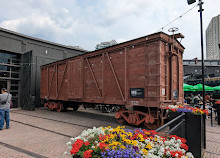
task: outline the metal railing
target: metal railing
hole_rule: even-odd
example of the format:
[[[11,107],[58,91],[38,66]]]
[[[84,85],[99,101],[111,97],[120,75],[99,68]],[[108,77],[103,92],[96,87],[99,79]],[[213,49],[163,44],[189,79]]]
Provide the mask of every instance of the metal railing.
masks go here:
[[[185,137],[183,138],[187,137],[185,135],[185,113],[182,113],[182,114],[173,119],[157,129],[156,128],[156,132],[160,132],[161,131],[169,126],[173,125],[172,128],[170,128],[168,132],[166,132],[164,133],[171,134],[175,134],[181,137]]]

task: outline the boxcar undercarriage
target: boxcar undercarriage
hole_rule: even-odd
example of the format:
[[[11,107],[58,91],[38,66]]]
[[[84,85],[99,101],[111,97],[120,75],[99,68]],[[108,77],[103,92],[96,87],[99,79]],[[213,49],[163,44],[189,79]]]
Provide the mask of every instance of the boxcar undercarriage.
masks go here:
[[[153,107],[135,107],[134,105],[133,109],[129,109],[129,110],[123,105],[116,105],[121,107],[120,108],[117,112],[116,111],[115,117],[118,123],[123,124],[128,124],[138,126],[145,126],[149,129],[155,129],[163,125],[164,123],[164,121],[167,117],[167,113],[165,109],[160,109]],[[44,105],[46,108],[47,106],[49,110],[55,110],[58,112],[66,111],[68,107],[73,108],[74,111],[77,111],[80,105],[91,105],[88,107],[92,107],[96,104],[87,103],[73,102],[53,101],[45,101]],[[113,106],[117,106],[115,105],[110,105]]]

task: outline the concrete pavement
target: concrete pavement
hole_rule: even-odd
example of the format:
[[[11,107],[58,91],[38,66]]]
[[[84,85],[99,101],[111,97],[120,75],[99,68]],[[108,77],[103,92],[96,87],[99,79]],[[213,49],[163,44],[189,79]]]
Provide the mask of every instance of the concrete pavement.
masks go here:
[[[115,127],[118,125],[114,118],[114,114],[110,113],[111,114],[106,113],[104,114],[99,111],[95,111],[90,109],[86,109],[80,108],[78,112],[69,111],[62,113],[58,113],[54,111],[48,111],[44,109],[38,109],[34,111],[14,110],[10,112],[11,120],[10,129],[3,129],[0,133],[0,158],[30,158],[34,157],[43,158],[50,157],[63,158],[67,157],[63,154],[66,149],[66,144],[70,138],[78,135],[84,130],[96,126],[96,127],[109,125]],[[220,127],[215,120],[214,122],[214,127],[211,127],[210,120],[207,120],[207,147],[205,150],[204,158],[220,158]],[[134,127],[127,126],[127,128],[132,128]]]

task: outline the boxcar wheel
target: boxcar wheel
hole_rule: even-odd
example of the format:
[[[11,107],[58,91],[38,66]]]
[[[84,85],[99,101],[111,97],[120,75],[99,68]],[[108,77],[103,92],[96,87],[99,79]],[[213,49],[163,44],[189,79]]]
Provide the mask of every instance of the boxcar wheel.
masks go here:
[[[121,124],[126,124],[128,122],[122,117],[118,118],[116,118],[117,122]],[[124,108],[120,108],[116,113],[117,116],[117,112],[123,111],[127,110]]]
[[[74,107],[73,105],[73,111],[77,111],[79,107],[79,105],[75,105]]]
[[[144,123],[144,127],[145,125],[148,129],[153,130],[154,130],[160,127],[161,125],[160,119],[156,119],[153,124],[148,124]]]
[[[164,124],[164,120],[160,117],[160,114],[158,119],[156,119],[155,120],[153,124],[148,124],[144,123],[144,127],[145,125],[148,129],[153,130],[157,129],[158,128]],[[154,114],[153,117],[155,118],[156,116],[156,114]]]
[[[63,111],[67,111],[68,106],[69,108],[68,104],[64,103],[63,106]]]
[[[56,108],[57,112],[59,112],[63,111],[63,104],[59,102],[57,104],[57,110]]]

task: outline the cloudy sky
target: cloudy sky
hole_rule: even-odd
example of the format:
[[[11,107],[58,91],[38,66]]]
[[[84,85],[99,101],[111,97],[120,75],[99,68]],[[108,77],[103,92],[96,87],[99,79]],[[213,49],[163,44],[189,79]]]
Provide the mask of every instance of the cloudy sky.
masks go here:
[[[0,0],[0,27],[38,38],[66,45],[80,46],[88,50],[94,50],[96,45],[101,42],[114,39],[118,42],[122,42],[150,34],[155,32],[193,7],[196,3],[189,5],[187,4],[187,0]],[[178,27],[180,32],[186,36],[182,41],[182,43],[185,47],[184,59],[191,59],[197,57],[201,58],[200,39],[200,25],[198,7],[195,7],[194,9],[163,29],[164,32],[169,33],[168,29],[172,27]],[[220,12],[220,0],[204,0],[203,24],[204,28],[204,33],[212,17],[217,16]]]

